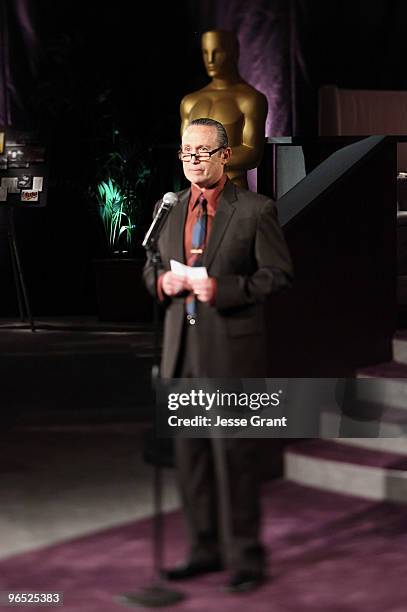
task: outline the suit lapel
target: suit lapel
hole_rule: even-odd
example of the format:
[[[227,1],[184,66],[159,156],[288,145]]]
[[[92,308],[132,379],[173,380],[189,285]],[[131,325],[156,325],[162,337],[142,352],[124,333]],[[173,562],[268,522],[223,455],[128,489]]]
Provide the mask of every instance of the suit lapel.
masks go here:
[[[171,242],[171,254],[170,258],[185,264],[184,247],[184,231],[190,193],[190,189],[187,189],[179,194],[179,203],[174,208],[169,216],[170,228],[170,236],[176,237]]]
[[[221,243],[227,228],[235,211],[234,203],[237,199],[235,187],[230,181],[227,181],[219,199],[208,244],[203,257],[203,263],[208,269],[211,264]]]

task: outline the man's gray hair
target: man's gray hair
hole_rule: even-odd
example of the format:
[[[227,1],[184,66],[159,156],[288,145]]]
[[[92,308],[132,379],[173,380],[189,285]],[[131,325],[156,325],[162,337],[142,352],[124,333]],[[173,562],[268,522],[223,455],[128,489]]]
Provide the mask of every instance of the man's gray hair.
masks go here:
[[[198,125],[205,126],[214,127],[217,132],[217,143],[219,147],[226,148],[229,146],[227,133],[223,125],[219,122],[213,119],[207,118],[199,118],[191,121],[188,125],[186,129],[192,126]]]

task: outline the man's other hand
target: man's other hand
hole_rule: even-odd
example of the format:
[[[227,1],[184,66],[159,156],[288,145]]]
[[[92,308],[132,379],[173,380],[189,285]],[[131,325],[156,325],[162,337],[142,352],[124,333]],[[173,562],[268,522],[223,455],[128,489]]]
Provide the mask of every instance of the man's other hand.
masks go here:
[[[213,278],[206,278],[204,279],[194,279],[189,281],[191,288],[193,292],[196,296],[199,301],[204,302],[213,302],[215,296],[216,286],[216,280]]]

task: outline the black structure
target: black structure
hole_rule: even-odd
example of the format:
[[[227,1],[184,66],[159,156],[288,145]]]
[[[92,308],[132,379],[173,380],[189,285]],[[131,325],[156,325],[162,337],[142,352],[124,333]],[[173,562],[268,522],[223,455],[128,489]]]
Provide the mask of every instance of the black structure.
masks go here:
[[[389,137],[374,136],[363,139],[339,149],[319,165],[300,182],[277,201],[280,218],[294,262],[295,282],[293,289],[285,294],[274,298],[270,306],[269,336],[277,358],[273,366],[273,376],[308,377],[330,376],[341,377],[353,376],[357,368],[392,359],[392,339],[395,329],[397,303],[396,296],[396,205],[396,143]],[[269,169],[269,193],[273,185],[273,165]],[[338,138],[330,145],[338,149]],[[317,150],[320,145],[317,138],[313,146]],[[327,138],[321,144],[327,147]]]

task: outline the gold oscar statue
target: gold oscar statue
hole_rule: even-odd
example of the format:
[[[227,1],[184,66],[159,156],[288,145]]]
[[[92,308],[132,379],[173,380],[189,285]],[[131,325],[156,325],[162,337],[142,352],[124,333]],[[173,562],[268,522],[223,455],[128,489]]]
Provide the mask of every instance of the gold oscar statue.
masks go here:
[[[226,129],[233,155],[226,169],[228,177],[237,185],[247,188],[247,170],[258,167],[261,159],[265,140],[265,124],[268,107],[266,97],[242,79],[238,70],[239,45],[236,35],[232,32],[221,30],[205,32],[202,36],[202,46],[203,58],[208,76],[212,79],[210,83],[201,89],[185,96],[182,100],[180,109],[181,115],[181,135],[190,121],[203,117],[214,119],[222,123]]]

